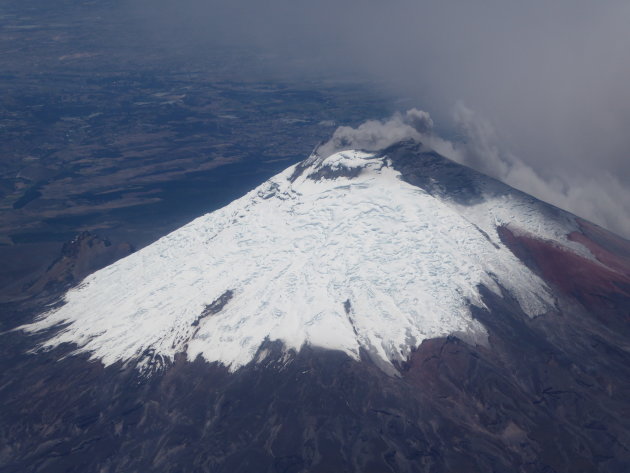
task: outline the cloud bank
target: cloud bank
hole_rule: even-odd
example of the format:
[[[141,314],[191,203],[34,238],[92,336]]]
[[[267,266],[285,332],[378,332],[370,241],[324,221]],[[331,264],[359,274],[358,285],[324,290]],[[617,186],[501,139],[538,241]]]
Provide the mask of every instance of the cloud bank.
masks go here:
[[[345,79],[360,77],[378,84],[405,101],[406,107],[417,106],[431,113],[443,136],[448,136],[467,163],[629,236],[628,201],[630,190],[630,3],[626,0],[571,0],[512,2],[501,0],[389,0],[322,0],[315,2],[296,0],[272,0],[263,3],[252,0],[127,0],[128,13],[140,37],[144,35],[161,55],[169,49],[192,60],[203,60],[204,51],[227,46],[250,48],[274,59],[274,67],[308,80],[315,76]],[[370,133],[371,124],[366,124],[361,132]],[[467,142],[465,150],[458,142]]]

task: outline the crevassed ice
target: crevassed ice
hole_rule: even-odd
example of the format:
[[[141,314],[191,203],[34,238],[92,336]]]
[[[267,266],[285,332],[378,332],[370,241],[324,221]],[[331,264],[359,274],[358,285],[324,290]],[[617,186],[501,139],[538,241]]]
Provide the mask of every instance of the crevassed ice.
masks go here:
[[[500,295],[497,281],[515,297],[530,316],[545,312],[555,303],[544,283],[513,256],[494,234],[489,240],[458,208],[401,180],[386,158],[355,151],[345,151],[321,160],[310,160],[310,167],[291,183],[295,165],[220,210],[204,215],[139,251],[95,273],[65,295],[65,305],[46,313],[25,330],[36,331],[62,323],[67,324],[45,344],[50,347],[70,341],[107,365],[140,357],[147,350],[168,359],[184,351],[190,360],[199,355],[209,361],[217,361],[234,370],[251,361],[264,339],[281,340],[286,348],[298,350],[305,344],[340,350],[358,359],[361,346],[384,365],[403,359],[424,339],[458,333],[484,339],[485,329],[471,317],[470,305],[483,306],[478,288],[481,283]],[[361,173],[357,177],[308,178],[324,166],[334,169],[360,167]],[[201,317],[204,310],[229,290],[233,296],[219,312]]]

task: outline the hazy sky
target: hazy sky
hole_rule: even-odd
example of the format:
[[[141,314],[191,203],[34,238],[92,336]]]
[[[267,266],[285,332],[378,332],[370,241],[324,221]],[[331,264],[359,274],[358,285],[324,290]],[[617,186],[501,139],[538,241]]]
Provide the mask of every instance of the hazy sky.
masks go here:
[[[487,1],[457,0],[426,1],[324,0],[273,0],[266,2],[247,0],[195,0],[165,1],[132,0],[132,15],[145,30],[163,38],[164,43],[196,45],[200,54],[217,43],[260,48],[286,59],[279,62],[308,76],[314,70],[335,70],[339,77],[360,74],[409,99],[400,105],[401,110],[416,107],[429,112],[438,130],[447,130],[449,140],[461,143],[459,153],[464,161],[515,186],[630,237],[630,3],[626,0]]]

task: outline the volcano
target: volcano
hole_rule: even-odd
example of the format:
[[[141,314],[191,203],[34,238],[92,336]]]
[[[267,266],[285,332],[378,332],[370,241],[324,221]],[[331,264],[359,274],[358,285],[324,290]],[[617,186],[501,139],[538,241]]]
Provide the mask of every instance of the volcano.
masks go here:
[[[380,151],[344,150],[328,155],[313,154],[225,207],[197,219],[148,246],[92,274],[23,323],[2,335],[0,462],[1,471],[68,472],[604,472],[630,472],[630,242],[588,222],[443,157],[416,141],[402,141]]]

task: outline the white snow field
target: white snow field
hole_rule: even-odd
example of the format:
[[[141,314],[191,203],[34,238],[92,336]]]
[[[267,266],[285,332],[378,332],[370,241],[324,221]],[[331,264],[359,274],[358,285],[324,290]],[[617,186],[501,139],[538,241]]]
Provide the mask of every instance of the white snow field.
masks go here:
[[[471,317],[470,304],[484,308],[479,289],[480,284],[501,295],[499,284],[513,296],[528,315],[535,316],[553,309],[555,302],[544,282],[522,264],[500,240],[495,229],[501,224],[570,246],[565,237],[571,224],[553,221],[536,210],[537,201],[516,191],[469,206],[452,203],[447,196],[434,196],[403,181],[387,157],[358,151],[342,151],[323,159],[314,154],[306,163],[306,169],[294,180],[294,165],[227,206],[195,220],[137,252],[89,276],[64,296],[66,303],[43,314],[24,330],[38,331],[60,325],[61,329],[43,346],[51,347],[70,341],[107,365],[151,356],[169,359],[181,351],[191,360],[199,355],[210,362],[220,362],[233,371],[253,360],[263,340],[281,341],[287,349],[299,350],[304,344],[342,351],[358,360],[361,346],[384,367],[404,358],[425,339],[457,334],[477,343],[486,343],[485,328]],[[232,296],[219,311],[217,301],[230,290]],[[320,176],[323,169],[339,174],[335,178]]]

